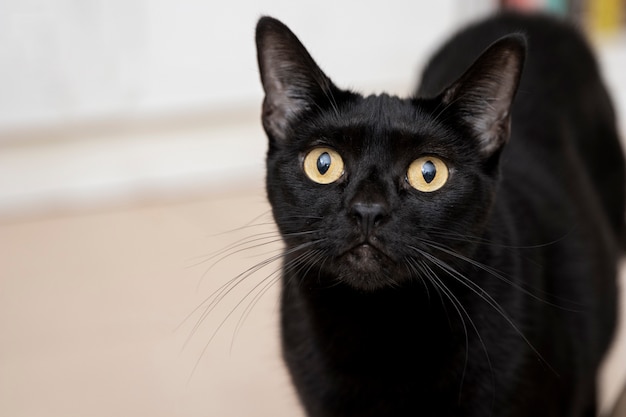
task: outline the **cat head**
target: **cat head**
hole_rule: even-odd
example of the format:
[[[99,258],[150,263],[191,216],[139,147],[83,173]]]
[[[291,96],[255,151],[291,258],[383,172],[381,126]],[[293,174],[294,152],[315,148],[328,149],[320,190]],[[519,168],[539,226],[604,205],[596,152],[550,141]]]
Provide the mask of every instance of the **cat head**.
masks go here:
[[[342,284],[364,291],[393,286],[408,285],[455,253],[467,257],[474,249],[471,239],[481,236],[497,190],[499,157],[510,133],[510,110],[520,77],[525,54],[525,39],[518,35],[505,36],[489,47],[461,77],[435,97],[404,99],[388,95],[364,96],[338,87],[327,77],[293,33],[277,20],[265,16],[258,23],[256,35],[259,68],[265,94],[262,116],[263,125],[269,141],[267,160],[267,189],[274,217],[285,242],[285,269],[298,273],[299,279],[331,285]]]

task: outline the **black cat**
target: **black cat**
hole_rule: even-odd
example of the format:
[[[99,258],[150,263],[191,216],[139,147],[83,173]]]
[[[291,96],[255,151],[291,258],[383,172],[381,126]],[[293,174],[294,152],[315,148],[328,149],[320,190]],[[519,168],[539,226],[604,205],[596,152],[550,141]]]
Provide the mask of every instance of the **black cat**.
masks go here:
[[[424,73],[415,98],[403,99],[387,95],[366,96],[337,88],[319,68],[292,32],[280,22],[266,16],[259,21],[256,35],[260,73],[266,95],[261,118],[270,143],[267,158],[267,192],[285,245],[282,286],[282,332],[284,356],[305,411],[314,417],[423,416],[596,416],[596,372],[614,332],[616,301],[616,270],[624,234],[624,161],[616,130],[613,110],[592,54],[579,33],[567,24],[548,17],[504,14],[470,27],[453,38],[434,56]]]

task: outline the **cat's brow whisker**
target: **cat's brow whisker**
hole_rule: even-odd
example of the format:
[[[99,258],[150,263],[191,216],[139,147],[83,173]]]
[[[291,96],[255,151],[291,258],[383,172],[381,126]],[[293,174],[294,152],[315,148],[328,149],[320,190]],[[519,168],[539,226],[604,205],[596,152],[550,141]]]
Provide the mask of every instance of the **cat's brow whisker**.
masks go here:
[[[464,98],[464,94],[458,94],[454,99],[447,103],[441,108],[437,114],[433,115],[433,119],[436,121],[441,121],[439,122],[443,121],[439,119],[443,113],[444,114],[448,108],[452,107],[455,104],[460,101]],[[442,99],[441,104],[444,104],[444,101]],[[440,107],[438,106],[436,110]]]
[[[325,78],[321,78],[317,76],[314,76],[315,82],[316,82],[331,106],[336,116],[339,116],[339,109],[335,98],[330,87],[329,81]]]

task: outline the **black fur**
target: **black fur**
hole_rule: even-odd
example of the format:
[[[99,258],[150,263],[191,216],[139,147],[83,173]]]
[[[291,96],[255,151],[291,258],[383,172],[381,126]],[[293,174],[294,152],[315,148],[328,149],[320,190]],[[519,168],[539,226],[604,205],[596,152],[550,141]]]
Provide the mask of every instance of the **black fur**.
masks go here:
[[[267,191],[285,246],[283,271],[282,330],[284,357],[305,410],[314,417],[423,416],[550,416],[587,417],[596,415],[596,370],[612,338],[615,318],[617,262],[624,233],[624,162],[615,127],[614,114],[593,57],[581,36],[570,25],[545,17],[525,17],[507,14],[484,21],[461,32],[444,45],[427,66],[415,98],[403,99],[386,95],[366,97],[334,86],[287,27],[272,18],[261,18],[257,28],[258,59],[265,93],[263,123],[268,136]],[[448,165],[451,176],[442,188],[429,194],[415,190],[407,181],[408,165],[422,155],[436,155]],[[310,149],[321,146],[333,149],[343,157],[344,173],[336,182],[324,185],[311,181],[303,171],[303,159]]]

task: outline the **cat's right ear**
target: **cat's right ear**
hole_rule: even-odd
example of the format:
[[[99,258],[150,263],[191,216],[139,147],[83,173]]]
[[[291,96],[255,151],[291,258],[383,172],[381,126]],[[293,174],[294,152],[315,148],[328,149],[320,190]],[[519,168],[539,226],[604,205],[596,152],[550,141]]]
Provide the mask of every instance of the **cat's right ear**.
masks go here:
[[[298,39],[287,27],[279,21],[270,17],[263,17],[258,22],[256,32],[257,55],[261,79],[265,93],[262,116],[264,129],[271,140],[284,141],[289,137],[294,122],[306,112],[314,108],[324,107],[332,96],[331,90],[335,88],[329,78],[324,74]]]

